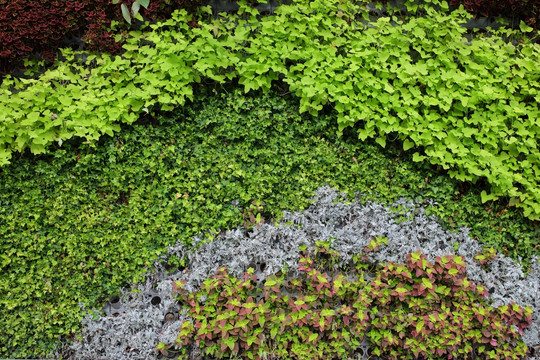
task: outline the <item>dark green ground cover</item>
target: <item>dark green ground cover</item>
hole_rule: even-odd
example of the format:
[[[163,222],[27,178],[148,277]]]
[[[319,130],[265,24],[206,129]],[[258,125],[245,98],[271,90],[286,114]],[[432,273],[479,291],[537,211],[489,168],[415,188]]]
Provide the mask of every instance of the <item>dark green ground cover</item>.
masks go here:
[[[298,114],[298,100],[278,93],[244,95],[234,89],[217,94],[201,88],[195,92],[196,103],[157,119],[144,117],[132,126],[126,126],[113,137],[105,136],[95,143],[66,142],[49,154],[37,156],[25,154],[0,170],[0,357],[26,357],[43,355],[52,349],[59,336],[70,336],[77,331],[82,314],[79,304],[96,307],[128,281],[138,281],[151,263],[166,247],[179,239],[188,245],[192,236],[204,232],[208,234],[243,224],[251,203],[258,200],[266,203],[258,213],[267,221],[278,218],[280,211],[304,208],[314,190],[327,183],[349,193],[367,193],[366,199],[388,202],[401,196],[417,199],[420,204],[429,198],[439,204],[428,211],[440,216],[448,227],[471,226],[472,235],[513,257],[539,254],[537,224],[525,219],[502,199],[487,206],[481,204],[480,193],[486,187],[481,183],[473,185],[452,180],[443,172],[429,165],[413,162],[411,153],[402,152],[403,144],[390,139],[385,150],[373,142],[360,142],[354,130],[346,130],[342,138],[337,138],[336,114],[328,108],[317,117]]]

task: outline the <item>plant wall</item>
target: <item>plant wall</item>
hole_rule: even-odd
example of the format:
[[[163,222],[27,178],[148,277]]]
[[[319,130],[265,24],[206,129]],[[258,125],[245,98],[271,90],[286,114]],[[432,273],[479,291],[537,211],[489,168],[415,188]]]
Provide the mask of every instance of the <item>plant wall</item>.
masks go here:
[[[475,182],[485,178],[492,187],[482,195],[485,202],[503,197],[513,206],[521,207],[527,218],[540,220],[539,163],[538,137],[540,133],[539,78],[540,46],[521,38],[519,33],[507,30],[488,36],[479,35],[469,40],[460,24],[467,16],[463,10],[445,14],[426,7],[427,16],[415,18],[383,17],[372,23],[361,20],[347,4],[326,0],[307,2],[301,0],[278,8],[275,15],[257,19],[258,12],[244,3],[237,14],[214,19],[202,17],[196,27],[189,26],[193,18],[184,11],[176,12],[170,20],[152,26],[153,32],[133,32],[122,56],[84,56],[85,61],[72,52],[64,52],[68,60],[36,80],[6,79],[0,88],[0,163],[7,163],[13,152],[29,149],[36,154],[46,152],[52,143],[60,144],[73,137],[82,137],[91,141],[119,129],[119,123],[132,123],[143,113],[151,113],[158,109],[170,111],[192,97],[192,83],[204,81],[224,82],[232,79],[243,85],[246,91],[271,88],[272,82],[284,84],[301,99],[300,110],[314,114],[329,106],[337,110],[339,131],[349,127],[357,128],[361,139],[374,138],[383,148],[390,139],[402,140],[404,149],[414,151],[414,159],[440,165],[458,180]],[[503,40],[503,36],[521,39],[524,43],[516,46]],[[523,22],[522,31],[533,31]]]
[[[359,142],[353,132],[337,139],[336,112],[311,116],[298,114],[298,99],[281,93],[244,95],[240,89],[227,88],[218,92],[195,88],[195,103],[159,119],[147,116],[110,137],[106,135],[96,142],[67,141],[51,153],[33,156],[18,156],[0,170],[0,332],[0,358],[37,358],[50,352],[60,337],[76,333],[85,309],[98,308],[127,281],[137,281],[150,268],[152,261],[170,245],[179,241],[190,247],[194,235],[212,237],[217,231],[244,225],[249,228],[278,219],[283,209],[303,209],[315,190],[326,184],[353,195],[366,194],[362,199],[386,203],[405,197],[432,204],[426,211],[439,215],[449,228],[470,227],[472,236],[513,258],[530,259],[533,254],[540,255],[537,230],[513,208],[500,204],[482,205],[479,187],[468,188],[431,167],[413,161],[395,142],[384,149],[372,141]]]
[[[190,13],[195,13],[196,8],[203,3],[199,0],[111,0],[82,0],[74,2],[65,1],[43,2],[37,8],[34,2],[26,0],[1,0],[0,6],[0,74],[12,72],[16,67],[25,66],[26,58],[37,58],[49,61],[55,59],[59,47],[74,46],[81,47],[84,43],[85,49],[117,53],[121,50],[122,38],[121,33],[127,29],[124,25],[121,30],[111,28],[111,21],[122,21],[126,19],[130,24],[132,19],[138,12],[150,19],[167,19],[175,9],[185,8]],[[503,17],[514,20],[523,20],[531,26],[538,28],[540,21],[540,0],[451,0],[452,5],[463,4],[468,11],[477,16]],[[357,6],[365,6],[367,2],[356,2]],[[386,4],[386,0],[380,2]]]

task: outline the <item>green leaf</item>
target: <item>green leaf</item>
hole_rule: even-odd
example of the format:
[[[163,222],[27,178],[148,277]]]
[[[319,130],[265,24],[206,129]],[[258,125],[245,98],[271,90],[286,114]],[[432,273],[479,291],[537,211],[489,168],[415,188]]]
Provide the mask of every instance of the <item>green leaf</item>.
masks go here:
[[[403,144],[403,148],[405,152],[406,151],[414,147],[416,145],[411,141],[410,141],[407,139],[405,139]]]
[[[421,320],[417,323],[416,328],[417,333],[421,333],[421,329],[422,330],[424,326],[424,322],[425,321]]]
[[[223,341],[225,342],[225,343],[231,351],[234,349],[235,345],[235,341],[234,337],[229,337]]]
[[[413,155],[413,161],[416,162],[420,162],[426,159],[428,157],[420,155],[418,152],[415,152]]]
[[[493,200],[497,198],[498,197],[492,194],[487,194],[485,190],[483,190],[480,195],[481,195],[481,199],[482,203],[485,203],[489,201]]]
[[[519,27],[521,31],[525,33],[527,33],[533,31],[533,28],[529,26],[522,20],[521,19]]]
[[[316,333],[313,333],[309,335],[308,342],[312,342],[316,340],[318,336]]]
[[[322,309],[321,312],[321,316],[325,317],[334,316],[335,314],[335,310],[331,309]]]
[[[427,289],[431,289],[433,288],[433,284],[429,281],[430,280],[426,278],[422,278],[422,283]]]
[[[380,146],[384,148],[386,145],[386,136],[380,136],[375,139],[375,140]]]
[[[146,9],[148,8],[150,1],[151,0],[137,0],[138,3]]]
[[[125,20],[130,24],[131,24],[131,17],[128,9],[126,4],[121,4],[121,8],[122,14]]]
[[[133,17],[136,17],[138,15],[140,8],[140,3],[138,1],[134,1],[132,5],[132,13]]]

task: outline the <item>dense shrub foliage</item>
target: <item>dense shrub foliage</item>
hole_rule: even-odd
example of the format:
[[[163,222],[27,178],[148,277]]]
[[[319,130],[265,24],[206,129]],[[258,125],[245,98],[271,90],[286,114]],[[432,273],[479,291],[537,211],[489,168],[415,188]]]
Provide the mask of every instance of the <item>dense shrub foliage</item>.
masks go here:
[[[276,95],[247,97],[236,91],[216,96],[197,91],[198,102],[161,120],[146,117],[112,137],[102,137],[99,142],[68,141],[48,155],[16,157],[11,164],[0,169],[0,345],[1,357],[35,357],[49,351],[59,336],[76,332],[81,316],[79,303],[97,307],[106,296],[114,293],[126,280],[137,280],[154,258],[169,245],[179,240],[189,245],[192,236],[210,229],[225,229],[244,224],[249,227],[261,219],[269,221],[284,209],[300,209],[314,190],[327,183],[343,191],[368,194],[366,198],[385,202],[404,196],[423,202],[430,198],[436,204],[430,211],[441,216],[449,226],[470,226],[472,235],[490,244],[504,254],[529,258],[533,251],[538,255],[537,238],[533,224],[520,217],[515,208],[495,204],[485,207],[480,200],[481,186],[469,190],[460,183],[420,163],[415,163],[399,148],[399,143],[389,143],[387,151],[369,142],[360,143],[352,132],[338,141],[335,113],[321,114],[317,117],[298,115],[298,102]]]
[[[458,24],[466,20],[466,13],[458,10],[446,16],[428,7],[424,10],[429,16],[405,19],[384,17],[369,25],[355,17],[348,5],[331,0],[299,1],[279,7],[274,15],[258,19],[257,11],[244,3],[236,15],[199,21],[198,27],[189,26],[192,16],[183,11],[176,12],[171,20],[153,26],[150,33],[132,33],[123,56],[89,56],[85,61],[69,51],[65,55],[69,61],[46,73],[37,80],[4,79],[0,92],[0,163],[6,163],[14,152],[29,148],[34,153],[43,153],[51,145],[77,136],[92,140],[119,129],[119,122],[132,123],[143,113],[159,109],[168,111],[192,98],[192,83],[210,80],[218,82],[235,79],[248,91],[254,89],[267,90],[280,79],[301,99],[300,110],[315,114],[327,105],[337,109],[339,129],[358,127],[360,139],[374,138],[382,147],[391,139],[401,139],[405,151],[414,148],[415,161],[427,160],[448,170],[450,175],[462,181],[488,180],[491,188],[483,194],[484,202],[506,196],[513,205],[523,208],[525,216],[536,220],[540,218],[538,123],[540,45],[526,42],[517,47],[503,41],[502,36],[476,37],[467,42],[464,29]],[[506,36],[520,36],[508,30]]]
[[[68,46],[70,38],[81,38],[86,49],[117,53],[121,48],[121,42],[114,38],[121,32],[111,29],[111,21],[120,21],[130,13],[133,5],[137,0],[121,0],[113,1],[107,0],[49,1],[41,2],[39,6],[35,6],[35,2],[27,0],[0,0],[0,66],[0,74],[12,71],[15,67],[23,65],[23,60],[31,56],[51,60],[55,57],[59,47]],[[525,20],[529,25],[538,28],[540,21],[540,0],[451,0],[452,5],[463,4],[468,11],[478,16],[502,16],[514,20]],[[148,8],[137,7],[146,18],[168,19],[175,9],[185,8],[192,14],[203,2],[199,0],[150,0]],[[357,6],[365,5],[366,2],[356,1]],[[386,5],[387,1],[380,1]],[[122,3],[125,9],[121,10]]]
[[[487,292],[481,285],[475,285],[465,277],[465,265],[462,258],[457,256],[438,257],[433,265],[419,251],[408,255],[406,265],[387,263],[370,283],[367,289],[373,300],[372,305],[376,309],[372,314],[372,329],[369,333],[376,354],[385,354],[391,359],[415,359],[419,357],[434,359],[458,359],[475,357],[482,359],[517,359],[526,356],[526,347],[523,343],[515,341],[525,327],[530,325],[532,312],[530,308],[524,309],[515,304],[494,309],[483,300]]]
[[[408,255],[406,264],[389,263],[377,265],[367,284],[365,280],[366,269],[375,264],[364,263],[362,255],[357,256],[352,266],[340,266],[339,253],[330,249],[329,243],[320,242],[312,258],[304,248],[300,261],[300,277],[289,276],[286,272],[272,276],[259,283],[251,267],[241,279],[230,276],[226,268],[222,268],[195,293],[184,291],[182,282],[176,282],[174,291],[178,293],[181,304],[187,309],[191,320],[185,320],[177,340],[183,357],[188,355],[189,345],[197,344],[203,355],[220,358],[265,359],[350,359],[366,335],[375,355],[390,359],[460,359],[467,358],[488,359],[521,359],[527,354],[527,347],[519,338],[523,329],[530,325],[532,310],[515,304],[492,308],[485,299],[487,292],[481,285],[474,284],[465,277],[465,265],[462,258],[454,255],[439,257],[431,264],[420,251]],[[162,343],[156,348],[165,355],[172,348]],[[372,251],[385,239],[376,239],[374,249],[366,247],[365,251]]]

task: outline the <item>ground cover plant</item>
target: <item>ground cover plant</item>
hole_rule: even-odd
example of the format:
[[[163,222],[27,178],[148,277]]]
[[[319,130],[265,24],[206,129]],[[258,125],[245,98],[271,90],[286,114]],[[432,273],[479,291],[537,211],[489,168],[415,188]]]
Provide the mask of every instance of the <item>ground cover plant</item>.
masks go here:
[[[172,19],[152,26],[153,31],[148,33],[134,32],[124,47],[126,51],[122,56],[83,56],[65,51],[67,61],[35,80],[5,78],[0,95],[0,162],[7,163],[14,152],[30,149],[34,153],[41,153],[73,137],[82,137],[92,141],[119,130],[119,123],[134,123],[140,114],[171,110],[192,98],[192,84],[203,81],[225,82],[233,79],[243,85],[246,91],[261,89],[268,91],[273,83],[286,87],[301,99],[300,110],[315,113],[332,106],[337,112],[338,133],[353,126],[361,139],[374,138],[383,147],[392,139],[402,140],[404,149],[413,152],[415,161],[426,161],[443,167],[453,177],[462,181],[487,181],[490,186],[483,193],[483,201],[503,200],[523,209],[525,216],[533,220],[540,219],[538,145],[540,112],[538,108],[540,45],[530,43],[519,31],[503,30],[495,34],[478,35],[468,40],[463,27],[459,26],[469,16],[462,9],[446,14],[427,7],[423,9],[427,16],[402,18],[399,14],[367,23],[351,4],[329,0],[299,1],[277,8],[276,13],[259,19],[257,10],[242,2],[238,12],[215,19],[207,15],[199,18],[197,27],[190,26],[193,17],[184,11],[174,13]],[[445,2],[433,1],[445,10],[449,7]],[[507,42],[509,37],[521,41],[515,45]],[[521,27],[524,32],[533,30],[522,22]]]
[[[474,357],[480,359],[520,359],[526,355],[527,347],[519,338],[524,328],[530,326],[532,310],[515,304],[492,308],[485,299],[487,292],[482,285],[473,283],[466,278],[463,258],[452,255],[437,257],[433,264],[419,251],[409,254],[405,264],[391,263],[371,263],[366,255],[359,254],[348,264],[342,262],[337,251],[330,249],[330,242],[318,242],[315,251],[303,245],[298,269],[300,276],[292,276],[285,271],[258,281],[254,268],[249,268],[242,278],[231,276],[225,267],[221,267],[213,277],[204,282],[199,291],[191,293],[183,289],[185,282],[175,281],[173,289],[191,319],[183,321],[177,342],[182,347],[174,354],[186,358],[194,346],[200,349],[202,354],[213,358],[272,359],[336,359],[351,358],[366,336],[372,347],[373,354],[390,359],[457,359]],[[375,251],[387,239],[378,237],[363,249],[367,253]],[[160,343],[156,349],[166,355],[171,348],[171,344]]]
[[[183,110],[158,119],[146,117],[112,137],[104,137],[96,143],[68,141],[49,155],[19,157],[1,169],[0,193],[1,279],[0,283],[1,355],[9,357],[25,357],[43,355],[52,349],[59,336],[72,334],[80,327],[80,303],[92,308],[128,280],[135,282],[166,246],[180,240],[189,246],[192,236],[205,232],[210,239],[216,231],[241,224],[256,228],[259,220],[271,221],[284,209],[297,209],[306,206],[311,193],[326,183],[353,194],[367,194],[366,198],[386,202],[401,196],[432,204],[431,212],[440,214],[449,227],[468,225],[473,235],[490,244],[502,253],[527,259],[534,253],[538,255],[538,232],[531,221],[522,218],[516,210],[504,204],[482,205],[480,194],[481,188],[469,188],[431,167],[413,162],[398,142],[383,152],[377,144],[359,141],[353,132],[338,139],[334,111],[315,117],[298,114],[298,101],[278,94],[247,96],[234,89],[217,93],[201,89],[197,94],[199,101]]]

